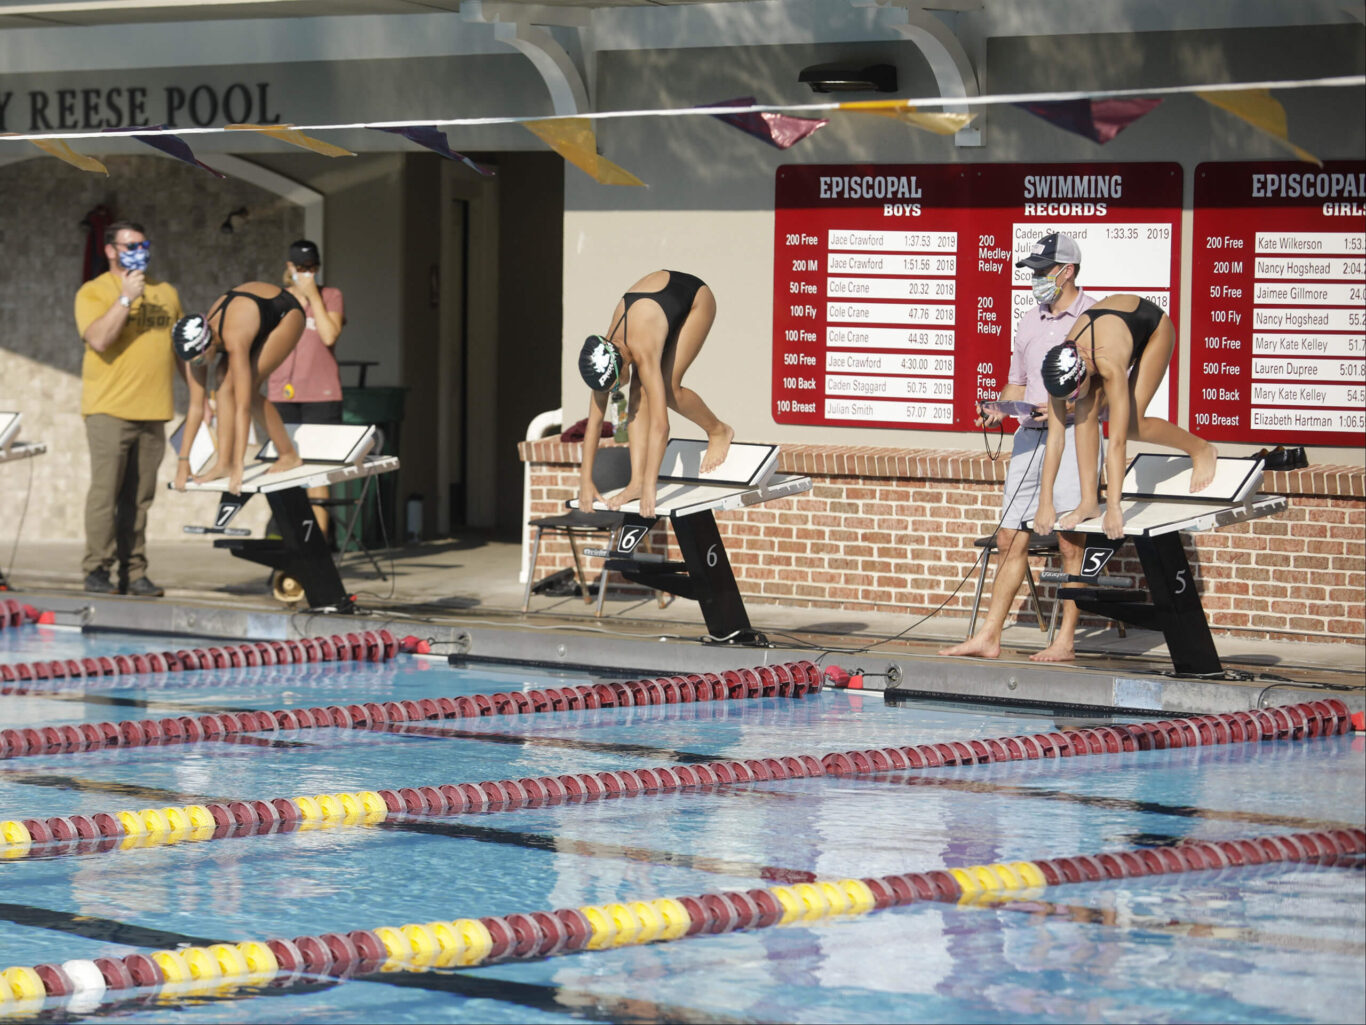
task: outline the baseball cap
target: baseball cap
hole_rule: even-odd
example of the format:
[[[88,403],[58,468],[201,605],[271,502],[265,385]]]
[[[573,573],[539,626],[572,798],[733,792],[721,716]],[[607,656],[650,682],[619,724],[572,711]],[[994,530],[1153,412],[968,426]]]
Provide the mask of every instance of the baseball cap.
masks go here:
[[[321,263],[318,246],[314,242],[302,239],[292,243],[289,248],[289,261],[297,266],[315,266]]]
[[[1079,264],[1081,260],[1081,251],[1075,239],[1064,233],[1051,233],[1042,237],[1031,249],[1030,255],[1017,263],[1016,267],[1026,267],[1036,270],[1046,269],[1056,264]]]

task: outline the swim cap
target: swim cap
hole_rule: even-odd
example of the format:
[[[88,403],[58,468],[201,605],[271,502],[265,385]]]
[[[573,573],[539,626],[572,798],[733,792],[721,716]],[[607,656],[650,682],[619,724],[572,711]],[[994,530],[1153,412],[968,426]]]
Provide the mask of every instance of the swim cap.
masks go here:
[[[621,364],[620,352],[606,339],[599,335],[591,335],[586,338],[581,351],[578,364],[581,375],[590,388],[596,391],[606,390],[614,383],[620,374]]]
[[[178,357],[188,362],[202,356],[211,344],[211,333],[206,320],[202,315],[192,314],[180,318],[172,328],[173,346]]]
[[[1042,366],[1042,377],[1046,390],[1054,397],[1065,398],[1071,396],[1080,386],[1087,376],[1087,371],[1075,344],[1071,342],[1064,342],[1051,349],[1044,358]]]

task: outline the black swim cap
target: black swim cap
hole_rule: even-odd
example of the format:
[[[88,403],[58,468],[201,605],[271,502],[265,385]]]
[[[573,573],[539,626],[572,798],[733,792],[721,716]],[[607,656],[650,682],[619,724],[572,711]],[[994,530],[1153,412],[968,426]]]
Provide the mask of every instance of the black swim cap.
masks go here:
[[[191,361],[202,355],[209,347],[211,340],[211,334],[207,321],[202,315],[192,314],[180,318],[172,328],[172,338],[175,352],[182,360]]]
[[[1051,349],[1044,358],[1041,373],[1046,390],[1054,397],[1063,398],[1071,396],[1087,377],[1087,370],[1075,344],[1071,342],[1064,342]]]
[[[621,359],[619,351],[605,338],[599,335],[591,335],[586,338],[581,350],[578,365],[581,375],[590,388],[597,392],[610,388],[620,375]]]

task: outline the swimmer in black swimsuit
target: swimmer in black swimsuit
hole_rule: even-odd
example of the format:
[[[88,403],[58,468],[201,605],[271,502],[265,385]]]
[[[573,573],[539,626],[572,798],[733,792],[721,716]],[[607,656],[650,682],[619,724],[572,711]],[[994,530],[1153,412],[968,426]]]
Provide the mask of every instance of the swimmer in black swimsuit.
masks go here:
[[[700,396],[682,384],[683,375],[696,358],[714,321],[717,306],[711,289],[696,276],[676,271],[655,271],[634,284],[617,304],[607,336],[589,336],[581,353],[580,370],[593,392],[586,428],[579,500],[581,508],[591,510],[595,501],[605,501],[592,483],[592,468],[610,390],[623,381],[627,368],[631,368],[627,420],[644,424],[644,430],[631,431],[631,481],[625,489],[606,501],[612,509],[639,498],[641,515],[653,516],[657,479],[669,436],[668,410],[675,410],[704,430],[709,444],[701,463],[702,472],[709,472],[724,462],[734,431],[712,413]]]
[[[1108,404],[1110,432],[1105,468],[1108,485],[1103,527],[1109,539],[1124,537],[1121,495],[1127,464],[1127,437],[1182,450],[1192,458],[1191,493],[1203,490],[1213,478],[1217,460],[1216,447],[1162,418],[1144,414],[1167,370],[1174,349],[1175,331],[1170,319],[1154,303],[1129,293],[1108,296],[1081,315],[1066,341],[1046,354],[1043,367],[1045,385],[1052,396],[1048,413],[1048,436],[1041,479],[1041,497],[1033,526],[1037,533],[1053,531],[1055,514],[1050,498],[1063,451],[1066,404],[1075,400],[1076,448],[1083,494],[1081,505],[1056,520],[1058,530],[1068,530],[1100,513],[1096,467],[1100,433],[1100,410]]]
[[[204,415],[206,393],[212,391],[211,371],[220,379],[215,399],[218,424],[217,459],[213,467],[195,479],[201,482],[228,477],[227,491],[240,493],[250,423],[253,418],[276,447],[279,456],[268,472],[284,472],[302,463],[273,404],[260,391],[270,375],[296,346],[306,324],[301,306],[287,290],[262,282],[248,282],[224,293],[211,306],[207,316],[193,315],[182,318],[172,329],[173,345],[184,362],[190,399],[174,486],[182,491],[189,476],[189,452]]]

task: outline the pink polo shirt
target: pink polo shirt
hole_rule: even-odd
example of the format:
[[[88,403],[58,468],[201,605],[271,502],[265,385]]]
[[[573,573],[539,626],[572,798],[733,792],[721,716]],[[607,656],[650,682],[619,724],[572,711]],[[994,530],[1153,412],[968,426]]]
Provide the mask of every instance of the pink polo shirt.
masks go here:
[[[1036,304],[1022,315],[1015,330],[1008,380],[1011,385],[1025,386],[1024,400],[1036,406],[1046,405],[1049,397],[1041,375],[1042,362],[1048,351],[1066,339],[1080,314],[1097,302],[1079,288],[1077,297],[1068,309],[1056,312]]]
[[[324,343],[316,329],[316,323],[313,310],[305,304],[306,326],[295,349],[270,376],[267,395],[272,402],[337,402],[342,400],[339,370],[333,350]],[[344,302],[342,292],[336,288],[324,285],[320,290],[324,307],[329,311],[344,315]],[[285,395],[285,384],[292,385],[293,395]]]

